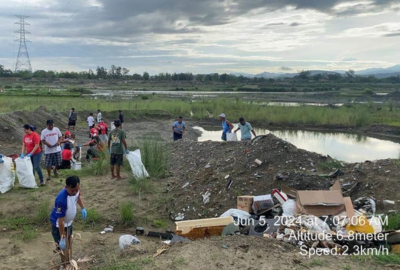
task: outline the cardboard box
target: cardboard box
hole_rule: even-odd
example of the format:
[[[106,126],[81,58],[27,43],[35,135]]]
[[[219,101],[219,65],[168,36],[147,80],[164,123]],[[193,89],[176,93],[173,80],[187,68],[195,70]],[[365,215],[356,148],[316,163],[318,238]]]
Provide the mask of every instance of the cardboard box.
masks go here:
[[[346,197],[346,198],[343,197],[342,192],[340,188],[340,184],[337,180],[330,190],[297,191],[296,197],[297,211],[299,213],[314,215],[318,217],[323,216],[333,215],[337,215],[343,212],[350,218],[354,215],[354,211],[352,203],[350,198]]]
[[[257,213],[270,208],[274,206],[274,203],[271,195],[269,193],[268,195],[254,196],[253,201],[252,208],[255,214],[257,214]]]
[[[237,199],[237,209],[245,211],[249,213],[252,213],[253,196],[238,196]]]
[[[194,220],[175,222],[176,227],[175,230],[175,234],[184,237],[194,240],[206,237],[215,236],[220,236],[224,228],[228,225],[235,222],[234,221],[233,217],[230,216],[228,217],[213,218],[207,219]]]

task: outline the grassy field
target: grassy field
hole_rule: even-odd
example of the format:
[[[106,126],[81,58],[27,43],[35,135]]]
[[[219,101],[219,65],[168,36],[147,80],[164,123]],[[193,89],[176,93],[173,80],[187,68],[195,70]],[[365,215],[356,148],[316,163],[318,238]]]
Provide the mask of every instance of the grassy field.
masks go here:
[[[125,112],[126,117],[137,117],[151,111],[163,111],[174,117],[180,115],[197,119],[217,118],[220,113],[225,113],[230,120],[237,121],[239,117],[243,117],[247,120],[258,124],[309,125],[322,126],[326,125],[347,127],[360,126],[365,126],[373,124],[384,124],[400,126],[400,111],[391,104],[384,105],[368,104],[353,104],[335,108],[311,106],[289,107],[260,105],[249,102],[244,102],[239,98],[227,98],[196,100],[174,99],[149,95],[147,100],[139,98],[128,100],[110,100],[106,99],[96,100],[88,98],[66,97],[16,97],[0,96],[0,113],[7,113],[15,111],[33,111],[43,106],[50,110],[69,112],[70,107],[75,107],[77,111],[96,111],[99,107],[103,112],[121,110]]]

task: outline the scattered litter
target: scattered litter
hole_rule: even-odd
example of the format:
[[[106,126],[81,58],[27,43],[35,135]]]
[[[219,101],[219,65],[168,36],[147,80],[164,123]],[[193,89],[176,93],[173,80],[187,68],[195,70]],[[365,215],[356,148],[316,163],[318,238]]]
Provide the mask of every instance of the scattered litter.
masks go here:
[[[272,199],[271,195],[263,195],[259,196],[254,196],[252,206],[253,212],[257,214],[257,213],[274,206],[274,203]]]
[[[238,196],[237,199],[237,209],[245,211],[249,213],[251,213],[253,212],[252,209],[253,200],[254,196]]]
[[[226,175],[225,177],[226,181],[230,176],[231,175]]]
[[[263,162],[258,159],[254,159],[256,160],[254,162],[259,165],[263,164],[261,163]]]
[[[208,163],[204,168],[210,168],[212,166]]]
[[[181,187],[183,188],[187,188],[185,187],[189,186],[189,181],[188,181]]]
[[[180,221],[184,219],[185,217],[186,216],[182,213],[178,213],[175,217],[175,221]]]
[[[208,204],[210,202],[210,198],[211,194],[210,191],[205,192],[207,193],[202,194],[203,199],[203,203],[206,204]]]
[[[226,187],[226,190],[229,190],[231,187],[233,183],[233,182],[232,178],[228,183]]]
[[[136,235],[143,235],[144,233],[144,228],[142,227],[137,227],[136,230]]]
[[[140,240],[137,238],[131,235],[121,235],[119,239],[119,249],[122,250],[123,250],[127,247],[131,245],[138,244],[140,244]]]
[[[222,248],[227,249],[229,249],[229,246],[227,245],[222,245]]]
[[[220,217],[224,217],[231,216],[235,218],[235,217],[239,219],[240,220],[246,220],[250,218],[252,216],[247,212],[242,210],[236,209],[231,209],[223,213]]]

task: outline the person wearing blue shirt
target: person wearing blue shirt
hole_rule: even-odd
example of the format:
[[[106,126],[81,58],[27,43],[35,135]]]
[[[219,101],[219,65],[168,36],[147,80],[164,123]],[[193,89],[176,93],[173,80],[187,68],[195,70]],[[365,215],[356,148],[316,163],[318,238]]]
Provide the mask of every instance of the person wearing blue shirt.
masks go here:
[[[183,135],[186,129],[186,126],[183,120],[182,116],[179,116],[177,121],[172,125],[173,135],[173,140],[175,141],[181,139],[182,139],[182,135]]]
[[[255,138],[256,136],[256,134],[252,127],[250,123],[246,122],[244,118],[243,117],[239,119],[239,122],[238,127],[234,132],[236,133],[240,128],[241,132],[241,140],[244,141],[248,141],[252,138],[251,134],[252,132]]]
[[[57,196],[55,200],[55,204],[53,209],[50,215],[50,219],[52,226],[52,235],[57,247],[57,251],[64,251],[70,249],[68,248],[72,232],[72,224],[77,212],[77,203],[81,208],[81,212],[83,220],[86,220],[87,212],[84,206],[83,202],[81,198],[80,185],[80,179],[76,176],[71,176],[66,179],[66,185],[63,189]],[[62,262],[68,261],[68,259],[63,252],[60,253]]]
[[[222,123],[222,133],[221,140],[223,141],[227,141],[227,133],[231,133],[231,132],[234,127],[232,123],[226,119],[226,115],[223,113],[222,112],[219,116]]]

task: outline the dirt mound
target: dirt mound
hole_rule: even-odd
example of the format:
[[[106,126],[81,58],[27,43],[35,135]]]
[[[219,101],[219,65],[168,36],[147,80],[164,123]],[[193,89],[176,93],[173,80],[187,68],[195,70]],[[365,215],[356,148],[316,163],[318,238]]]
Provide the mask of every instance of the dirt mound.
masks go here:
[[[205,239],[194,241],[189,243],[173,245],[168,251],[157,258],[154,268],[159,269],[246,269],[250,270],[261,269],[318,269],[322,270],[335,269],[361,269],[362,262],[349,258],[349,256],[321,256],[309,259],[307,256],[301,256],[298,249],[291,245],[275,239],[264,239],[259,237],[243,236],[228,236],[230,237]],[[371,267],[376,265],[370,262]],[[146,269],[154,269],[151,267],[146,267]]]
[[[68,113],[61,113],[52,111],[48,111],[45,107],[41,107],[34,112],[20,111],[16,111],[12,113],[4,114],[0,114],[0,121],[2,124],[0,128],[0,141],[5,142],[13,142],[22,140],[23,135],[24,135],[22,126],[25,124],[29,124],[34,125],[39,133],[46,127],[46,121],[49,119],[53,119],[56,126],[60,127],[64,127],[67,125]]]
[[[391,160],[384,160],[364,163],[359,165],[354,170],[355,164],[342,164],[329,157],[299,149],[293,145],[270,134],[258,137],[249,144],[238,142],[206,142],[180,141],[173,144],[171,163],[171,177],[167,189],[174,199],[169,208],[171,220],[179,213],[183,213],[186,220],[219,216],[229,208],[236,208],[237,196],[244,195],[259,195],[270,194],[273,188],[280,188],[285,185],[301,190],[328,189],[339,178],[345,196],[351,196],[355,199],[360,196],[372,196],[378,199],[378,207],[383,199],[395,200],[400,198],[400,194],[389,192],[395,188],[400,187],[396,174],[400,171],[398,163]],[[342,172],[332,177],[327,176],[338,169]],[[255,159],[262,161],[261,166],[254,163]],[[210,194],[209,203],[203,198]]]

